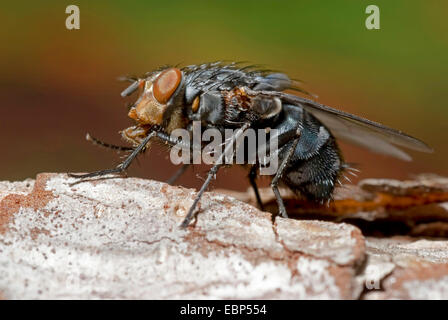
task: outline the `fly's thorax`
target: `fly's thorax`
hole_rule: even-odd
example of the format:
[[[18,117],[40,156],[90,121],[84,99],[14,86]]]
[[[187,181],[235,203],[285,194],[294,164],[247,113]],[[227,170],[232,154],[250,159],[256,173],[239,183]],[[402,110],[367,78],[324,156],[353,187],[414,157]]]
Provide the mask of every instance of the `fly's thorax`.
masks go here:
[[[244,87],[237,87],[230,91],[224,91],[223,96],[227,107],[234,108],[241,112],[251,113],[250,119],[268,119],[272,118],[280,113],[282,109],[282,103],[280,99],[274,95],[261,94],[257,91]]]
[[[194,97],[189,97],[191,102],[187,110],[187,115],[190,121],[199,121],[208,125],[237,127],[244,123],[271,120],[281,112],[282,108],[282,104],[280,99],[274,95],[270,96],[258,94],[259,93],[246,87],[236,87],[230,90],[218,90],[210,91],[198,94]]]
[[[245,111],[249,109],[250,109],[251,105],[250,97],[246,94],[246,89],[243,87],[235,87],[235,88],[229,91],[224,91],[222,92],[224,100],[226,105],[229,106],[236,108],[241,111]]]

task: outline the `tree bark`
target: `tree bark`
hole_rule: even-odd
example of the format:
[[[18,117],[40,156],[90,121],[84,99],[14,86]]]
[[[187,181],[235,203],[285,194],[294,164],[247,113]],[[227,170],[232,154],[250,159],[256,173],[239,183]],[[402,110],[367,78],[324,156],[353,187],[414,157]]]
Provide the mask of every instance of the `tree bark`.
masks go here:
[[[42,173],[34,180],[19,182],[0,182],[0,296],[6,299],[87,299],[98,298],[131,299],[311,299],[448,298],[448,245],[446,239],[418,238],[413,236],[426,234],[446,236],[448,181],[439,177],[428,177],[406,182],[387,180],[369,180],[351,188],[351,192],[338,191],[335,202],[328,206],[310,206],[285,193],[286,203],[292,217],[301,219],[275,217],[239,200],[253,201],[251,193],[232,193],[233,197],[219,192],[204,193],[197,217],[187,229],[178,228],[196,195],[194,190],[170,186],[164,183],[144,179],[112,177],[81,182],[62,174]],[[380,220],[395,221],[413,226],[403,234],[394,229],[390,235],[382,224],[377,225],[381,237],[375,236],[375,230],[366,226]],[[262,195],[270,210],[274,210],[269,192],[265,190]]]

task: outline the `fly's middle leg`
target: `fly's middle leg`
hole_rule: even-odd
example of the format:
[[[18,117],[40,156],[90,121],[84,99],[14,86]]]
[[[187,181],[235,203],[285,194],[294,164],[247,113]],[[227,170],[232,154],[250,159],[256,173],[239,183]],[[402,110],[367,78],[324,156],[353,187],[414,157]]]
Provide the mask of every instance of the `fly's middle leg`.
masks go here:
[[[239,139],[250,125],[249,123],[245,123],[242,127],[237,130],[232,136],[231,142],[226,145],[223,152],[220,156],[217,161],[208,173],[207,177],[188,212],[181,225],[181,228],[186,228],[189,224],[192,219],[197,205],[201,198],[211,181],[215,176],[219,169],[225,162],[225,158],[229,152],[233,149],[234,142],[237,144],[242,142]]]
[[[189,164],[184,164],[165,182],[169,184],[169,185],[173,185],[183,174],[188,168],[189,166]]]
[[[276,173],[276,174],[271,182],[271,187],[275,195],[277,202],[280,216],[285,217],[283,218],[288,218],[287,212],[282,198],[279,191],[278,187],[278,183],[282,176],[286,168],[294,153],[299,141],[300,133],[299,129],[297,129],[297,136],[296,136],[286,152],[286,155]]]

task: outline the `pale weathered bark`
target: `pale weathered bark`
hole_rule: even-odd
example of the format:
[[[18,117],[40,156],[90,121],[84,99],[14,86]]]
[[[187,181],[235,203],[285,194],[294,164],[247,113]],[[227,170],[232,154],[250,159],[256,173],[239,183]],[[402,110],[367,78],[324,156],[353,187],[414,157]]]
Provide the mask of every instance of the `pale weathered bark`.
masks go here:
[[[39,174],[36,179],[22,182],[0,182],[0,296],[6,299],[39,298],[135,298],[139,299],[194,298],[238,298],[299,299],[322,298],[336,299],[381,298],[448,298],[448,245],[445,239],[421,239],[408,236],[365,237],[359,228],[349,223],[328,221],[331,208],[335,218],[352,222],[347,215],[364,221],[397,217],[404,221],[403,212],[419,206],[410,219],[414,227],[425,228],[425,224],[433,224],[425,231],[445,228],[447,205],[443,203],[448,187],[447,179],[436,178],[414,181],[415,185],[390,181],[368,181],[344,196],[340,192],[334,207],[314,208],[312,220],[283,219],[278,217],[272,223],[272,216],[232,197],[218,192],[206,193],[200,203],[200,212],[190,227],[183,231],[179,226],[195,195],[195,190],[169,186],[159,182],[134,178],[109,178],[78,183],[64,174]],[[426,202],[407,203],[398,209],[390,204],[390,197],[404,201],[409,194],[415,200],[425,196]],[[390,196],[386,206],[384,198],[375,206],[367,206],[379,194]],[[252,197],[250,193],[233,193],[238,198],[250,202]],[[422,215],[428,218],[428,210],[438,211],[423,222]],[[298,200],[287,199],[289,209]],[[341,212],[343,203],[349,209],[345,215]],[[270,195],[266,190],[263,197],[270,203]],[[353,213],[353,208],[362,206],[362,210]]]

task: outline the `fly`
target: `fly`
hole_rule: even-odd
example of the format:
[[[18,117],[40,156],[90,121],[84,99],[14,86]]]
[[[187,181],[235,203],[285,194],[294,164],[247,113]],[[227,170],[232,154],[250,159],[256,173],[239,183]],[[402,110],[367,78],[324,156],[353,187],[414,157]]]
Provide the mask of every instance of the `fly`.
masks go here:
[[[116,174],[125,171],[139,154],[147,150],[150,141],[154,139],[160,140],[171,146],[176,146],[179,141],[170,134],[177,129],[185,129],[192,133],[194,121],[198,121],[206,128],[213,128],[223,133],[227,128],[236,130],[230,139],[234,142],[249,129],[277,130],[278,145],[275,151],[280,163],[271,180],[271,187],[275,195],[280,216],[288,217],[278,186],[282,183],[296,193],[304,196],[311,201],[330,201],[336,184],[340,183],[340,176],[351,167],[344,161],[336,139],[341,139],[379,153],[408,161],[412,159],[401,147],[422,152],[432,152],[431,148],[423,142],[400,131],[352,114],[323,105],[312,100],[283,92],[288,89],[304,92],[288,75],[258,69],[254,66],[231,63],[216,62],[182,67],[167,67],[148,73],[143,78],[131,79],[132,84],[121,93],[123,97],[139,92],[138,97],[127,115],[135,121],[135,125],[122,131],[122,136],[132,147],[121,147],[108,144],[90,137],[93,142],[114,149],[129,151],[128,157],[115,168],[80,175],[74,174],[70,176],[82,179],[110,174]],[[186,228],[192,219],[199,200],[220,168],[224,165],[225,151],[211,168],[181,226]],[[263,208],[256,181],[261,163],[249,164],[249,181],[254,190],[259,207]],[[168,182],[172,183],[187,169],[185,164]]]

